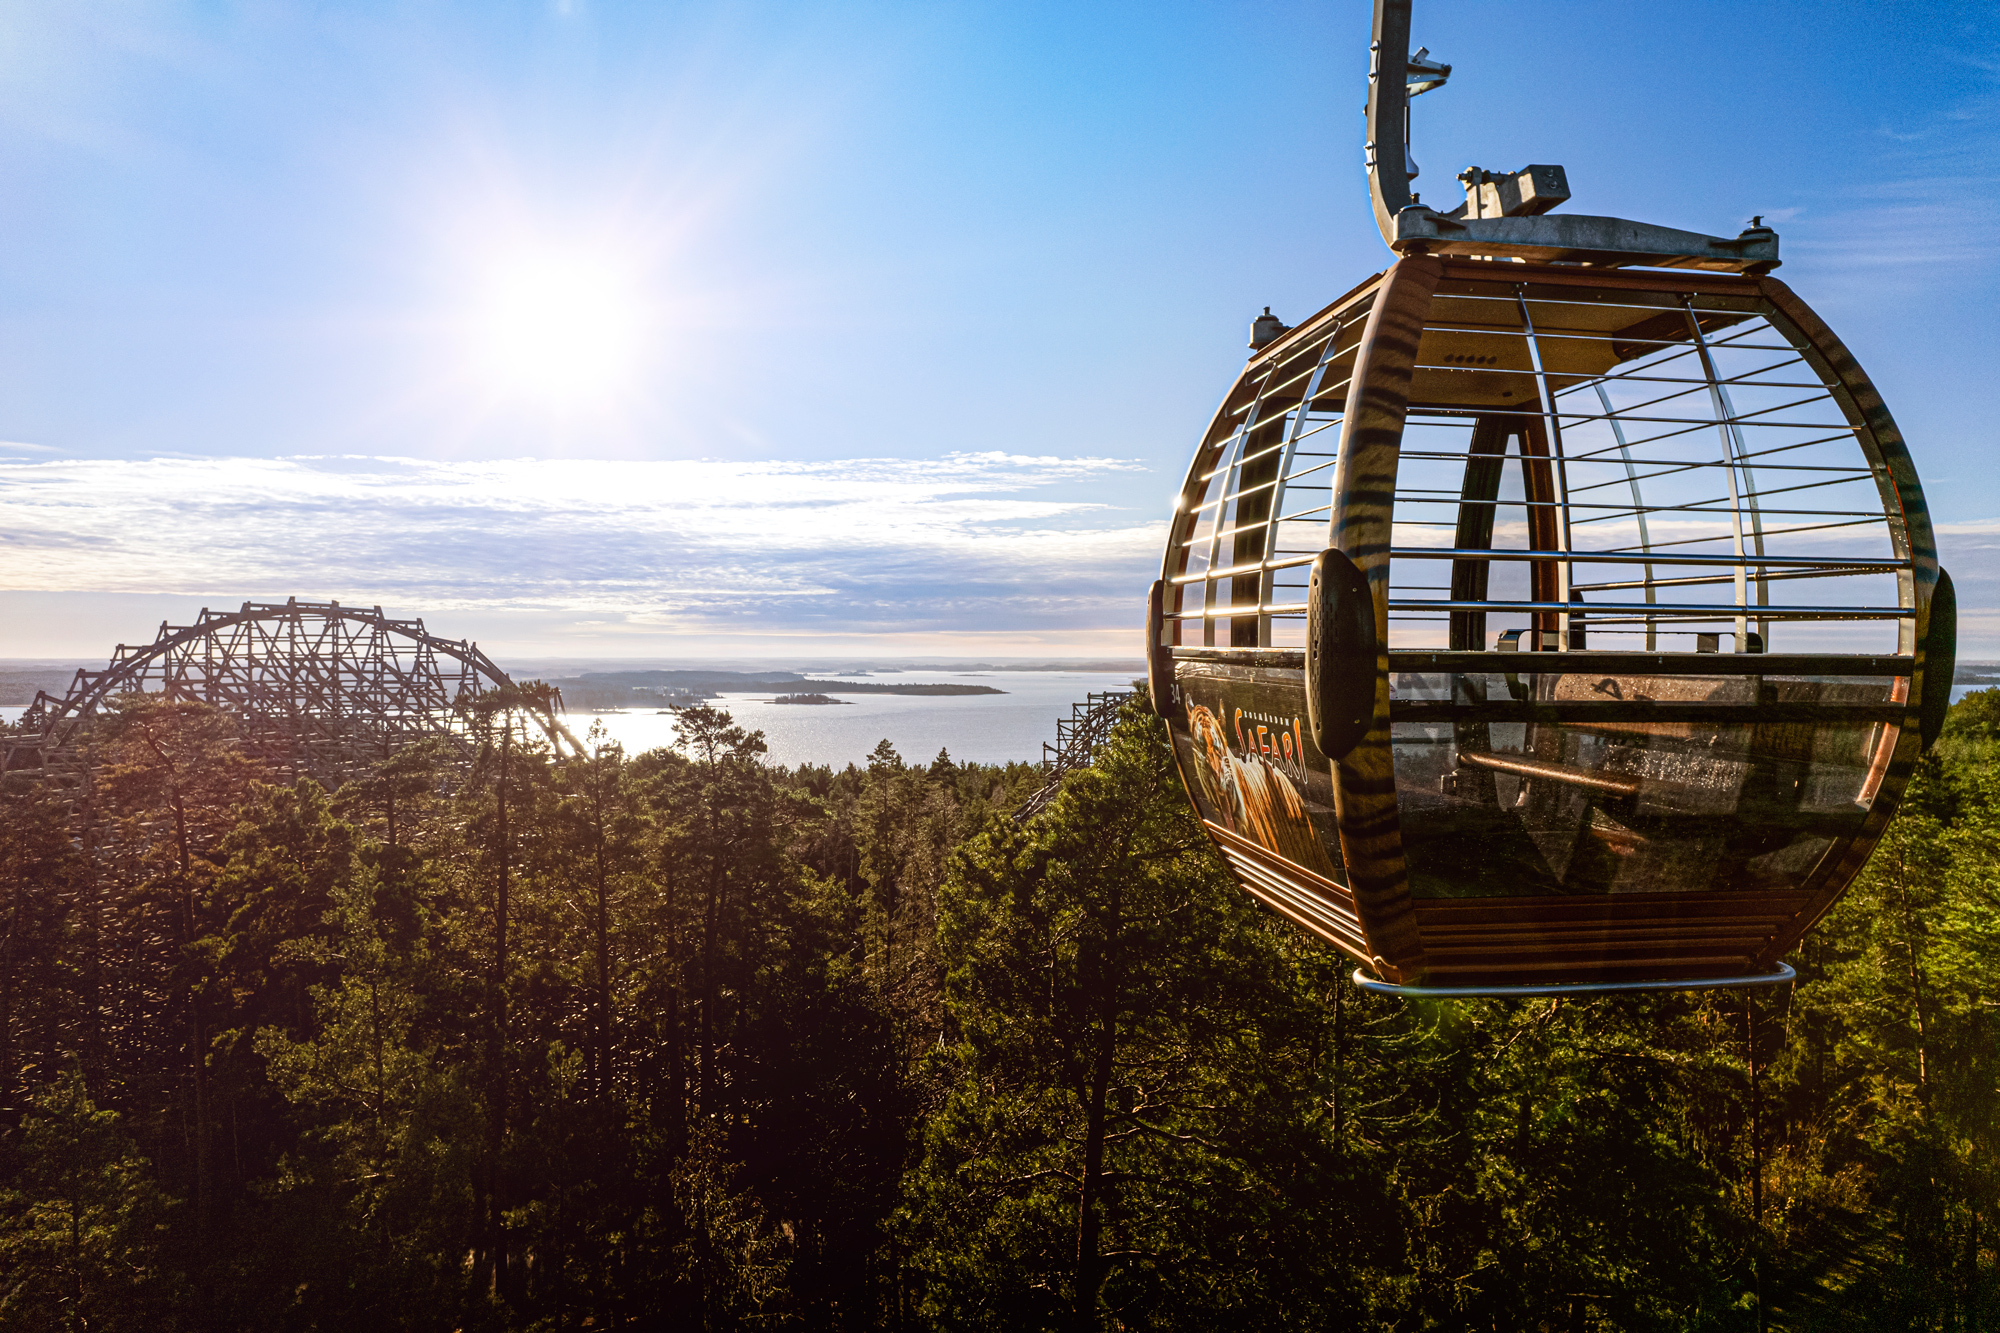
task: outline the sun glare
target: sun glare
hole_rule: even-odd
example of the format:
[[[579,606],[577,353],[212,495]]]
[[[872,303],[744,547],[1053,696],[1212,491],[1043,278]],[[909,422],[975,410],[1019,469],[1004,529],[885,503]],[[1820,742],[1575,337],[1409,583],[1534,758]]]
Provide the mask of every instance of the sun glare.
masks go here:
[[[616,395],[633,374],[646,330],[645,311],[634,275],[607,259],[589,255],[545,253],[518,257],[500,265],[475,324],[475,350],[481,371],[495,391],[567,405],[593,405]]]

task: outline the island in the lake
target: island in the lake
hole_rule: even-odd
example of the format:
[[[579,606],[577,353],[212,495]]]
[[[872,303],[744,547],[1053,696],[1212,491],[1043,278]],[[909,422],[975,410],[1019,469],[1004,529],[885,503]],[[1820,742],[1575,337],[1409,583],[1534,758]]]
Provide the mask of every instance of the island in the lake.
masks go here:
[[[797,693],[777,695],[770,701],[774,704],[795,705],[844,705],[850,701],[833,698],[823,693]]]
[[[779,702],[847,702],[833,696],[848,695],[960,696],[1006,694],[993,686],[958,683],[896,682],[816,679],[785,671],[753,672],[684,669],[590,672],[546,682],[559,690],[566,708],[583,712],[611,712],[633,707],[654,709],[692,705],[725,693],[782,692]]]

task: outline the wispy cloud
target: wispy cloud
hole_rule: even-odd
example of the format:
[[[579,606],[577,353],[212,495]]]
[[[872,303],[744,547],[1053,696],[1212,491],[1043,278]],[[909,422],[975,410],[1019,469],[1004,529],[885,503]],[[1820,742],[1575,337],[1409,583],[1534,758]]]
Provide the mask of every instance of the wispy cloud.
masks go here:
[[[1944,535],[1967,537],[2000,536],[2000,518],[1947,522],[1941,522],[1934,525],[1937,533]]]
[[[1969,274],[1988,274],[2000,233],[1994,206],[2000,199],[2000,173],[1993,168],[1995,150],[2000,147],[2000,53],[1953,51],[1945,59],[1965,69],[1965,88],[1944,105],[1878,130],[1886,149],[1839,180],[1786,244],[1801,257],[1877,290],[1892,271],[1909,283],[1942,282],[1965,284]],[[1767,214],[1780,221],[1787,209]]]
[[[792,631],[1077,628],[1128,620],[1164,536],[1160,519],[1111,502],[1163,489],[1127,461],[979,453],[920,460],[862,459],[825,462],[442,462],[401,458],[327,457],[0,462],[0,575],[6,589],[159,593],[243,589],[395,602],[411,608],[549,608],[695,632],[781,625]]]

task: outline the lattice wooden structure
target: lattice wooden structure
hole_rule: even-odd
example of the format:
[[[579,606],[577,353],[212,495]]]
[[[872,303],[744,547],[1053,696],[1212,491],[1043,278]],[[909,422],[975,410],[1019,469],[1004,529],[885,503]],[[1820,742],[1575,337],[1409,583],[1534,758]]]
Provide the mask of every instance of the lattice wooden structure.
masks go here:
[[[203,611],[192,626],[162,625],[152,644],[119,645],[109,665],[100,671],[79,670],[64,698],[40,693],[5,743],[5,769],[73,773],[86,727],[107,701],[126,693],[142,693],[211,704],[235,715],[244,750],[279,771],[307,773],[332,782],[379,761],[413,740],[436,736],[469,753],[472,705],[481,695],[513,683],[474,643],[432,636],[420,619],[391,619],[381,609],[292,600],[282,603],[245,603],[235,612]],[[548,741],[559,752],[580,748],[552,711],[531,710]]]
[[[1044,809],[1060,790],[1064,778],[1070,771],[1090,765],[1097,749],[1108,737],[1125,702],[1134,697],[1131,689],[1088,693],[1084,702],[1072,704],[1070,717],[1057,721],[1057,739],[1053,744],[1044,743],[1043,771],[1046,781],[1015,813],[1016,821],[1023,822]]]

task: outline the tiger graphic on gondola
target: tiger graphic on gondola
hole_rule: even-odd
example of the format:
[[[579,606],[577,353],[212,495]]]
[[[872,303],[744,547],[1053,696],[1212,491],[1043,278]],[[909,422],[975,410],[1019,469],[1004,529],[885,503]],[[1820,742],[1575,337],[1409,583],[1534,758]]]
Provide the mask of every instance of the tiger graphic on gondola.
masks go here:
[[[1327,877],[1335,876],[1320,839],[1313,829],[1304,803],[1289,777],[1260,752],[1240,758],[1232,751],[1223,724],[1207,707],[1189,702],[1188,726],[1199,751],[1195,770],[1198,784],[1218,823],[1294,863]]]

